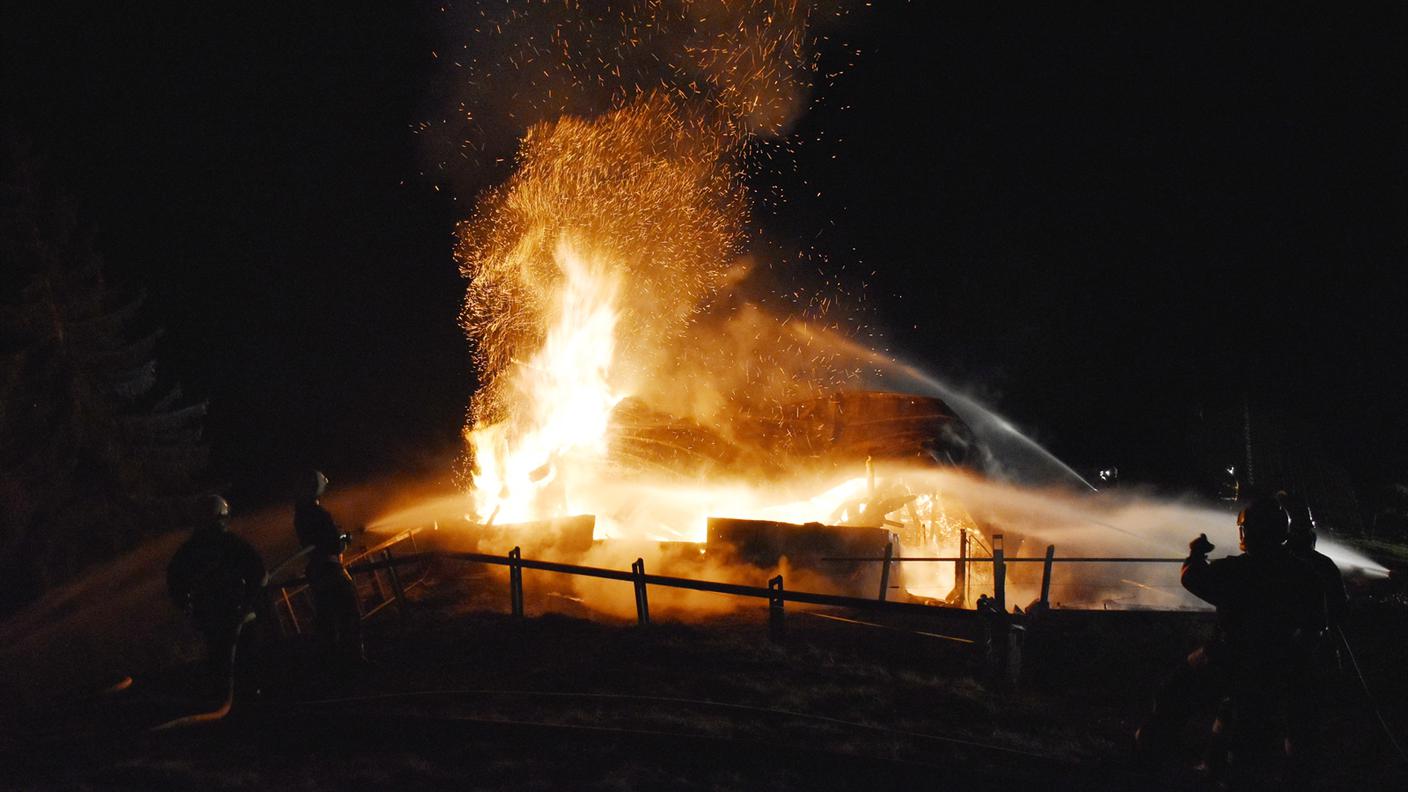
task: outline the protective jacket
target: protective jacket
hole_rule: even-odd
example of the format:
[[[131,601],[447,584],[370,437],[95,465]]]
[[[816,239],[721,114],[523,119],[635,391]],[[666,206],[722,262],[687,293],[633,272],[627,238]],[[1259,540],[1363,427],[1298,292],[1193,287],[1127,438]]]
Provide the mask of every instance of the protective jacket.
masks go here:
[[[1294,662],[1311,646],[1325,623],[1324,598],[1319,580],[1307,565],[1289,555],[1284,548],[1276,547],[1254,553],[1224,558],[1209,563],[1204,556],[1192,556],[1183,563],[1182,584],[1189,591],[1217,608],[1217,638],[1208,648],[1214,660],[1250,674],[1279,673],[1294,666]]]
[[[1291,555],[1309,566],[1320,582],[1325,604],[1326,626],[1331,629],[1342,627],[1348,607],[1347,596],[1342,574],[1333,560],[1324,554],[1310,548],[1292,548]]]
[[[316,630],[328,658],[356,661],[364,658],[357,589],[341,561],[341,554],[347,540],[329,513],[314,500],[305,500],[296,505],[294,518],[295,530],[301,546],[315,548],[309,558],[306,571],[313,594],[316,617]]]
[[[329,560],[337,560],[344,547],[343,534],[328,511],[315,501],[305,501],[296,505],[294,519],[295,532],[302,547],[314,546],[315,549],[309,562],[309,566]]]
[[[191,608],[193,616],[200,622],[238,620],[256,603],[265,572],[262,557],[245,539],[215,526],[198,529],[179,549],[168,566],[167,577],[169,593],[178,606]]]

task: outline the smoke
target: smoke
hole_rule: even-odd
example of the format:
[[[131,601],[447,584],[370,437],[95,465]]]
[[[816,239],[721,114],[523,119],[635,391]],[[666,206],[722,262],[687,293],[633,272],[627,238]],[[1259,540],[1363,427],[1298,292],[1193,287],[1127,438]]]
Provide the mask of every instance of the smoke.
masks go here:
[[[1015,485],[959,470],[877,466],[878,490],[914,496],[942,493],[934,505],[962,518],[975,539],[970,556],[990,557],[992,536],[1002,534],[1007,557],[1041,558],[1049,544],[1056,549],[1050,600],[1066,608],[1159,609],[1208,609],[1180,586],[1178,560],[1186,555],[1189,541],[1205,532],[1216,547],[1213,558],[1239,553],[1234,510],[1190,499],[1170,499],[1130,491],[1093,493]],[[815,565],[798,566],[784,557],[776,567],[757,568],[695,543],[663,540],[690,538],[625,536],[573,551],[564,549],[556,531],[519,526],[473,527],[464,523],[465,496],[448,496],[437,503],[428,501],[411,510],[387,515],[371,526],[374,531],[398,530],[436,522],[484,552],[501,553],[518,544],[526,555],[623,570],[642,557],[650,572],[757,586],[782,573],[790,589],[835,592],[837,584]],[[835,501],[813,503],[814,512],[800,513],[798,504],[757,501],[759,492],[738,487],[692,492],[711,505],[703,510],[716,516],[750,516],[762,518],[835,519]],[[701,511],[688,501],[691,493],[667,486],[654,493],[649,485],[639,482],[623,490],[622,501],[604,506],[596,522],[628,520],[622,509],[637,509],[654,515],[666,531],[671,523],[670,507],[689,513]],[[593,609],[627,618],[635,608],[629,584],[557,575],[546,586],[584,601]],[[756,606],[756,602],[711,594],[652,588],[651,606],[662,613],[699,616]],[[953,562],[900,563],[894,577],[911,595],[937,599],[947,595],[955,581]],[[1039,597],[1042,564],[1015,561],[1007,567],[1007,603],[1025,608]],[[1386,570],[1363,555],[1325,538],[1319,546],[1348,575],[1382,578]],[[930,543],[899,548],[903,557],[955,556],[958,552],[956,532],[947,531]],[[974,563],[969,567],[970,599],[993,592],[991,563]],[[1060,563],[1059,558],[1108,557],[1162,559],[1155,563]],[[930,520],[929,504],[918,507],[920,520]],[[840,494],[851,483],[864,490],[863,479],[833,488]],[[786,499],[787,482],[780,482],[778,498]],[[816,487],[804,482],[800,490],[813,493]]]
[[[834,369],[852,371],[865,376],[868,383],[886,388],[938,397],[951,407],[972,431],[982,455],[979,467],[991,477],[1037,487],[1068,487],[1090,491],[1096,490],[1086,479],[1010,422],[974,397],[909,363],[873,350],[830,329],[798,321],[788,326],[793,334],[807,341],[810,347],[828,350],[827,357]]]
[[[1055,545],[1057,557],[1183,558],[1192,539],[1204,532],[1217,547],[1212,557],[1239,554],[1235,512],[1191,499],[1172,499],[1127,492],[1080,493],[1065,489],[1042,489],[1018,486],[955,471],[921,473],[921,480],[963,503],[977,522],[992,532],[1006,535],[1008,555],[1041,556],[1047,544]],[[1097,607],[1172,609],[1208,607],[1180,587],[1177,563],[1105,563],[1056,566],[1053,576],[1053,601]],[[1321,540],[1320,550],[1331,557],[1345,573],[1376,577],[1388,574],[1386,569],[1361,554],[1330,540]],[[1015,564],[1010,567],[1009,602],[1023,605],[1038,595],[1040,564]]]

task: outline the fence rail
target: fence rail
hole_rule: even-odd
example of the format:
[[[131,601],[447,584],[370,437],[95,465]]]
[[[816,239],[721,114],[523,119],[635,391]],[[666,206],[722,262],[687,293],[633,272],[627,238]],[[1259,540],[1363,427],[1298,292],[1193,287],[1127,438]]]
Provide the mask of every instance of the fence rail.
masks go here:
[[[403,563],[389,564],[384,562],[414,559],[419,553],[416,536],[422,529],[414,528],[403,531],[355,553],[347,561],[349,573],[354,573],[354,584],[358,584],[358,605],[363,620],[368,619],[393,605],[404,608],[406,600],[405,593],[424,582],[426,567],[422,566],[420,575],[407,581],[402,579],[400,568],[408,565]],[[303,631],[305,618],[313,611],[307,577],[299,576],[269,584],[268,591],[285,632],[299,633]],[[413,553],[395,556],[392,549],[408,543]],[[368,558],[381,558],[381,565],[373,568]],[[360,578],[356,573],[369,572]],[[304,612],[304,618],[300,618],[300,611]]]
[[[953,563],[955,567],[955,589],[952,598],[961,605],[966,604],[968,597],[968,567],[973,563],[991,564],[993,568],[994,607],[1001,612],[1006,612],[1006,565],[1010,563],[1042,563],[1043,570],[1038,608],[1048,609],[1053,567],[1056,563],[1134,564],[1183,564],[1185,558],[1155,557],[1111,557],[1077,556],[1056,558],[1054,545],[1048,545],[1043,556],[1029,557],[1005,556],[1003,534],[994,534],[990,556],[974,556],[967,554],[971,538],[967,529],[959,531],[960,556],[924,557],[896,557],[892,555],[893,545],[887,547],[885,557],[838,556],[821,558],[825,562],[868,563],[883,563],[881,600],[883,599],[890,566],[896,563]]]
[[[645,573],[643,560],[637,558],[638,572],[525,558],[513,554],[499,555],[471,552],[428,551],[348,565],[350,574],[370,573],[389,568],[424,563],[429,560],[442,559],[527,569],[628,582],[745,597],[899,613],[930,615],[940,614],[965,619],[977,615],[971,610],[954,607],[882,600],[793,590],[779,592],[768,586],[756,586]],[[273,585],[277,587],[306,585],[302,577]]]
[[[781,575],[773,577],[765,587],[646,573],[644,559],[636,559],[629,571],[525,558],[517,546],[505,555],[471,552],[423,550],[416,543],[416,529],[397,534],[354,555],[347,565],[347,571],[378,597],[368,609],[358,598],[363,620],[394,604],[405,614],[407,590],[423,582],[433,561],[444,560],[508,567],[510,612],[517,618],[524,618],[524,588],[523,569],[633,583],[639,625],[649,625],[648,587],[656,586],[767,600],[769,633],[774,640],[781,640],[785,633],[784,607],[787,602],[945,619],[963,635],[958,636],[926,631],[910,632],[981,647],[996,672],[1014,681],[1020,672],[1024,625],[1011,623],[1005,600],[1007,563],[1043,563],[1040,608],[1046,611],[1054,563],[1182,563],[1182,558],[1132,557],[1055,557],[1055,546],[1048,546],[1043,557],[1005,557],[1002,534],[994,535],[990,556],[968,556],[969,536],[961,536],[959,557],[895,557],[891,545],[883,557],[827,557],[821,561],[882,563],[881,588],[877,599],[785,589]],[[891,563],[955,563],[956,605],[890,601],[886,598]],[[308,594],[308,581],[302,576],[270,584],[268,591],[294,632],[301,632],[295,597]],[[968,567],[975,563],[993,565],[993,598],[980,609],[967,609]],[[409,583],[402,582],[399,569],[417,567],[421,574]],[[394,553],[401,545],[409,545],[411,552]],[[876,628],[884,625],[856,621]]]
[[[1006,565],[1010,563],[1040,563],[1044,564],[1040,603],[1044,608],[1048,603],[1053,564],[1181,563],[1185,559],[1161,557],[1055,557],[1055,546],[1048,546],[1045,556],[1006,557],[1002,550],[1002,534],[995,535],[993,555],[913,557],[887,555],[883,557],[841,556],[820,558],[824,562],[867,562],[884,564],[880,595],[877,599],[784,589],[779,585],[756,586],[645,573],[644,560],[637,559],[630,571],[524,558],[517,547],[505,555],[472,552],[422,551],[415,544],[415,528],[396,535],[354,555],[346,566],[351,575],[368,575],[380,599],[362,614],[365,619],[394,603],[404,607],[405,591],[422,582],[428,562],[440,559],[509,567],[510,573],[510,606],[514,615],[522,615],[522,570],[526,569],[634,583],[636,587],[637,610],[641,623],[649,623],[647,586],[658,586],[769,600],[773,605],[789,602],[916,615],[943,615],[965,620],[977,614],[966,607],[966,591],[958,600],[959,606],[890,601],[886,597],[891,563],[955,563],[958,583],[966,588],[968,566],[977,563],[994,565],[994,610],[1005,612]],[[271,584],[271,591],[277,590],[295,632],[300,628],[293,597],[307,591],[307,579],[302,576]],[[420,566],[423,574],[407,585],[399,579],[398,569],[409,566]],[[403,543],[410,543],[413,552],[394,555],[392,549]],[[377,574],[384,571],[390,579],[388,587]]]
[[[998,559],[994,557],[971,556],[967,557],[826,557],[819,560],[830,562],[888,562],[892,563],[911,562],[946,562],[991,563]],[[1081,556],[1077,557],[1052,558],[1053,563],[1182,563],[1185,558],[1149,557],[1093,557]],[[1042,557],[1005,557],[1001,559],[1006,563],[1044,563],[1048,559]]]
[[[799,603],[914,616],[942,617],[962,635],[949,635],[923,630],[915,633],[965,644],[979,643],[994,613],[945,606],[865,598],[785,589],[781,574],[771,579],[765,587],[646,573],[644,559],[636,559],[629,571],[526,558],[516,546],[506,556],[474,552],[426,551],[415,546],[413,533],[404,533],[356,555],[346,568],[355,580],[368,580],[381,598],[369,608],[359,602],[364,621],[394,603],[404,613],[407,589],[423,580],[432,561],[443,560],[509,567],[509,606],[514,618],[524,618],[522,573],[524,569],[633,583],[639,625],[649,625],[648,587],[656,586],[767,600],[769,636],[780,641],[785,633],[785,602]],[[301,632],[295,595],[308,595],[308,581],[302,576],[269,584],[270,597],[280,609],[281,620],[295,632]],[[396,575],[398,568],[419,567],[423,572],[411,585],[402,586]],[[393,549],[403,542],[410,542],[413,552],[394,555]],[[390,575],[391,585],[388,592],[381,584],[381,574]]]

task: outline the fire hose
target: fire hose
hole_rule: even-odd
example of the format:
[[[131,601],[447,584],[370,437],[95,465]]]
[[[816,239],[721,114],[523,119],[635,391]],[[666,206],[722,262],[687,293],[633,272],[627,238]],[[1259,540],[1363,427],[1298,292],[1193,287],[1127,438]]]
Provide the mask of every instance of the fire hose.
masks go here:
[[[213,710],[191,714],[173,719],[153,727],[149,730],[155,732],[221,720],[229,713],[233,703],[235,684],[235,665],[239,638],[245,626],[256,619],[255,613],[247,612],[236,627],[229,651],[229,665],[230,671],[226,683],[224,700]]]
[[[212,710],[179,717],[160,724],[152,728],[153,732],[162,731],[215,721],[223,719],[232,708],[235,688],[235,672],[239,639],[245,627],[258,618],[252,610],[244,614],[236,628],[229,651],[229,674],[226,680],[225,697],[219,706]],[[291,564],[308,555],[315,547],[311,545],[303,548],[277,565],[263,576],[260,585],[261,589],[267,587],[271,579]]]
[[[1348,656],[1367,701],[1390,745],[1402,761],[1408,764],[1408,756],[1385,720],[1373,694],[1359,665],[1356,656],[1343,631],[1340,627],[1336,625],[1335,630]]]
[[[270,581],[280,572],[291,564],[309,554],[316,548],[313,544],[300,549],[298,552],[281,562],[266,573],[262,581],[261,586],[267,587]]]

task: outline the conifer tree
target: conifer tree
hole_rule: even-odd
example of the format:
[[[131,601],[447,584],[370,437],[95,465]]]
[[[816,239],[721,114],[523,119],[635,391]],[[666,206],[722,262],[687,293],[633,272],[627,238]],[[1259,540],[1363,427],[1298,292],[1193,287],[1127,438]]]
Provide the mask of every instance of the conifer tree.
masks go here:
[[[0,612],[10,609],[93,563],[132,546],[142,538],[180,524],[192,500],[199,495],[208,453],[201,438],[206,405],[185,403],[179,386],[160,377],[154,353],[161,329],[139,330],[145,294],[110,286],[90,233],[77,223],[68,202],[39,178],[37,165],[22,145],[10,141],[4,148],[4,169],[0,179],[0,255],[4,261],[0,297],[0,528]]]

